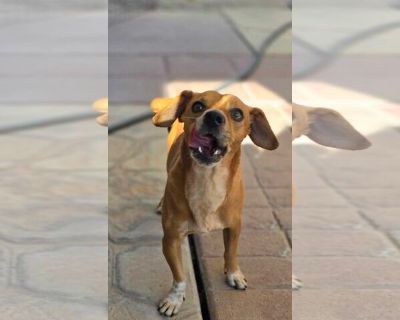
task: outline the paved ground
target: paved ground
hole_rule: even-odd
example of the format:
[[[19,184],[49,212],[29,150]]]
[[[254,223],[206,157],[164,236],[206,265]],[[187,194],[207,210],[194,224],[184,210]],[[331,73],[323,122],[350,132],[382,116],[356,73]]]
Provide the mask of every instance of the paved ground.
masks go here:
[[[97,125],[93,118],[83,121],[4,134],[0,135],[0,174],[1,178],[0,231],[0,318],[14,320],[74,319],[91,320],[107,319],[107,144],[107,130]],[[7,127],[67,116],[88,113],[92,100],[107,94],[107,17],[104,10],[104,3],[97,2],[96,6],[83,9],[70,1],[66,4],[56,1],[3,1],[1,5],[0,58],[0,130]]]
[[[398,64],[393,56],[393,46],[385,46],[385,36],[371,41],[363,41],[333,62],[329,67],[307,79],[295,83],[293,95],[297,102],[338,108],[361,130],[370,136],[375,146],[368,151],[357,153],[334,152],[299,141],[295,147],[294,166],[298,198],[293,226],[295,243],[294,271],[305,283],[305,288],[293,296],[293,319],[320,319],[321,312],[329,319],[376,319],[378,314],[384,319],[394,319],[399,312],[396,302],[398,298],[397,280],[398,259],[397,203],[396,196],[398,188],[393,171],[397,162],[396,148],[387,147],[397,143],[397,131],[388,127],[398,125],[397,118],[390,119],[390,115],[398,116],[396,85],[387,85],[387,78],[395,77]],[[291,183],[285,161],[290,157],[283,147],[278,153],[262,155],[246,144],[245,164],[248,201],[245,212],[246,221],[241,244],[242,267],[250,280],[250,288],[245,294],[226,289],[221,273],[222,267],[221,235],[216,233],[196,239],[205,290],[211,317],[216,319],[237,318],[261,318],[284,319],[290,316],[290,296],[287,291],[290,271],[288,243],[283,231],[290,236],[290,193],[286,187]],[[184,89],[205,90],[217,85],[243,67],[249,59],[249,55],[219,18],[218,14],[197,12],[192,17],[198,26],[209,15],[210,19],[204,26],[209,46],[203,47],[200,41],[192,41],[193,28],[178,11],[168,11],[159,18],[155,13],[126,22],[133,29],[142,23],[153,27],[146,38],[129,31],[130,43],[116,42],[115,47],[115,84],[132,83],[110,91],[110,96],[114,102],[125,100],[142,104],[157,91],[161,94],[174,95]],[[231,86],[227,91],[233,92],[252,105],[283,107],[282,97],[290,98],[290,68],[286,54],[291,53],[283,39],[251,80]],[[225,18],[233,19],[236,27],[246,35],[250,45],[257,46],[261,41],[257,34],[266,34],[267,30],[257,31],[265,22],[262,15],[269,15],[258,8],[259,15],[250,9],[242,11],[225,10]],[[295,59],[294,67],[296,72],[314,62],[306,45],[295,43],[295,49],[302,54]],[[331,32],[338,38],[374,25],[371,19],[355,30],[327,28],[324,34]],[[324,40],[314,43],[320,49],[330,50],[328,38],[315,36],[305,40]],[[141,61],[125,68],[126,78],[122,77],[118,59],[126,56],[126,61]],[[305,17],[311,12],[315,22],[324,25],[324,16],[311,11],[305,11]],[[161,38],[157,30],[168,30],[166,42],[144,40]],[[381,173],[367,176],[374,188],[365,186],[365,171]],[[299,27],[305,26],[302,34],[310,35],[306,18],[300,21]],[[390,20],[393,16],[390,9],[380,11],[380,16]],[[350,8],[344,20],[351,20],[358,8]],[[228,42],[229,55],[218,45],[221,41]],[[220,32],[215,36],[207,29],[208,25]],[[174,46],[174,36],[185,43]],[[275,11],[270,17],[280,17]],[[371,9],[366,13],[372,15],[375,11]],[[124,28],[121,24],[118,29],[123,33]],[[382,165],[387,171],[382,176]],[[368,48],[367,55],[360,56]],[[380,51],[371,51],[378,46]]]
[[[245,292],[232,290],[224,281],[223,268],[223,251],[222,232],[215,232],[196,237],[197,250],[201,268],[203,280],[212,319],[291,319],[291,253],[289,236],[291,231],[291,134],[279,110],[272,108],[265,108],[266,113],[273,124],[275,130],[279,132],[280,147],[273,152],[261,150],[255,147],[248,140],[243,147],[243,171],[245,179],[245,208],[243,214],[243,226],[239,246],[239,264],[249,283],[249,287]]]
[[[141,15],[133,14],[111,17],[109,33],[110,40],[109,45],[110,58],[109,63],[109,99],[115,105],[120,103],[145,104],[155,95],[175,94],[181,90],[196,86],[200,89],[216,87],[229,77],[233,77],[251,61],[248,45],[258,48],[263,38],[269,36],[273,29],[290,20],[290,11],[283,8],[257,7],[250,10],[241,8],[223,9],[222,12],[209,9],[197,10],[165,10],[151,11]],[[229,88],[244,98],[261,99],[271,99],[271,93],[263,87],[270,87],[290,98],[290,87],[286,83],[285,77],[290,77],[290,70],[281,56],[290,54],[290,32],[269,49],[272,57],[264,72],[276,77],[275,82],[269,77],[256,79],[258,88],[255,93],[251,93],[247,84],[239,84]],[[241,29],[250,39],[248,44],[242,42],[234,29]]]
[[[40,5],[30,5],[7,1],[0,5],[1,12],[0,16],[1,22],[0,39],[3,44],[0,49],[0,103],[10,105],[29,106],[48,105],[52,106],[76,104],[80,105],[84,104],[89,105],[96,99],[107,94],[107,29],[108,23],[106,9],[99,6],[86,10],[75,3],[75,7],[71,2],[69,10],[63,6],[57,6],[55,1],[47,10]]]
[[[272,46],[259,69],[251,79],[225,90],[236,94],[248,103],[266,109],[280,137],[282,147],[274,152],[260,152],[249,144],[244,145],[247,200],[240,253],[242,268],[251,283],[248,292],[237,292],[225,287],[222,275],[221,235],[217,233],[196,239],[206,296],[212,319],[256,318],[287,319],[320,319],[321,312],[328,319],[397,319],[399,294],[399,248],[400,236],[398,190],[398,141],[399,113],[396,80],[398,67],[397,29],[346,49],[346,54],[332,62],[331,67],[294,84],[293,95],[297,102],[334,107],[344,113],[375,145],[369,150],[357,153],[338,152],[317,147],[302,139],[295,144],[293,156],[298,201],[294,211],[293,234],[295,245],[292,259],[294,271],[305,283],[304,289],[293,294],[293,311],[290,307],[292,297],[289,290],[291,267],[289,239],[291,235],[290,151],[284,98],[291,99],[290,32]],[[1,191],[5,196],[1,205],[9,214],[1,216],[0,251],[0,313],[8,319],[103,319],[107,318],[106,251],[106,157],[105,132],[92,121],[88,121],[2,136]],[[186,12],[174,2],[158,1],[151,12],[138,10],[135,14],[119,13],[110,20],[109,97],[115,107],[110,115],[112,119],[122,118],[146,109],[148,100],[157,95],[175,95],[182,89],[205,90],[215,87],[244,68],[250,60],[249,48],[258,46],[274,27],[290,19],[290,13],[279,1],[271,1],[268,7],[260,6],[260,1],[251,1],[251,7],[243,8],[241,1],[226,0],[227,7],[217,10],[211,2],[204,6],[188,1]],[[27,11],[26,3],[6,1],[3,5],[0,58],[1,118],[5,124],[13,124],[88,110],[89,102],[106,94],[107,20],[101,2],[89,1],[84,11],[75,9],[72,3],[52,2],[51,7],[41,0],[36,11]],[[113,319],[157,319],[155,304],[169,287],[169,272],[160,252],[160,218],[152,213],[164,186],[164,132],[148,123],[119,132],[110,138],[109,233],[109,316]],[[316,47],[314,51],[304,44],[295,43],[294,51],[303,55],[293,63],[296,72],[315,61],[317,51],[334,49],[334,41],[354,31],[397,19],[392,7],[377,10],[377,1],[367,1],[375,7],[365,12],[369,18],[355,24],[354,17],[361,9],[349,6],[345,12],[329,7],[329,15],[321,14],[313,1],[306,0],[294,22],[302,38]],[[185,247],[185,258],[191,292],[179,319],[201,319],[189,252]],[[331,20],[333,28],[319,30]],[[309,30],[309,21],[321,28]],[[335,24],[339,15],[343,23]]]
[[[110,136],[109,141],[109,242],[110,265],[109,270],[110,281],[109,294],[109,318],[114,320],[137,319],[161,319],[156,308],[157,304],[169,290],[172,283],[170,272],[161,250],[162,231],[160,217],[155,213],[155,209],[164,188],[165,178],[165,164],[166,158],[164,150],[166,149],[165,131],[155,127],[148,122],[139,126],[120,131]],[[177,319],[201,319],[200,309],[188,246],[186,244],[184,250],[185,263],[188,279],[188,295],[183,308]]]
[[[249,282],[249,289],[245,292],[234,291],[224,284],[222,250],[222,232],[214,232],[196,239],[203,283],[212,319],[242,319],[247,316],[251,319],[264,318],[267,314],[273,319],[291,319],[291,251],[287,236],[291,228],[291,138],[287,128],[287,122],[278,108],[265,108],[279,137],[282,146],[274,152],[261,151],[252,146],[248,140],[244,146],[243,168],[246,179],[246,208],[244,212],[244,224],[240,248],[241,267]],[[171,282],[170,273],[161,251],[161,239],[162,235],[160,217],[155,214],[154,210],[162,194],[165,182],[166,132],[148,122],[118,132],[110,136],[109,145],[109,185],[110,281],[109,302],[111,319],[158,319],[156,304],[169,289]],[[189,281],[189,295],[177,319],[201,319],[197,291],[192,269],[190,256],[186,245],[185,252],[186,268]]]
[[[30,319],[34,320],[49,319],[107,319],[107,173],[107,145],[103,142],[107,137],[107,132],[92,120],[20,132],[0,136],[1,154],[0,168],[1,180],[0,192],[2,196],[0,222],[0,313],[2,319]],[[31,119],[37,118],[42,112],[41,108],[32,107],[25,113]],[[87,107],[70,107],[69,113],[83,112]],[[2,111],[12,114],[14,107],[3,107]],[[50,109],[47,115],[54,116]]]
[[[293,236],[294,250],[292,260],[294,273],[304,281],[304,288],[293,295],[293,318],[298,319],[320,319],[321,312],[329,319],[397,319],[399,312],[400,285],[399,270],[400,265],[399,252],[400,244],[398,235],[400,223],[398,194],[399,187],[398,170],[398,149],[399,133],[397,128],[400,122],[398,110],[395,116],[377,106],[369,107],[366,99],[366,106],[354,101],[354,107],[336,107],[360,129],[367,134],[373,145],[370,149],[356,153],[332,150],[315,146],[304,139],[295,145],[293,151],[294,180],[297,192],[297,202],[293,211]]]
[[[282,146],[275,152],[261,152],[247,141],[243,158],[246,178],[247,199],[241,251],[242,269],[251,283],[248,292],[236,292],[225,286],[222,268],[222,234],[218,232],[196,239],[203,284],[210,313],[212,319],[224,319],[263,318],[268,315],[275,319],[289,319],[291,312],[291,276],[290,247],[286,233],[290,228],[290,152],[290,136],[287,130],[288,123],[279,108],[286,106],[283,97],[290,98],[290,32],[270,48],[269,55],[251,80],[232,86],[223,91],[234,93],[248,103],[265,109],[279,135]],[[216,11],[209,8],[193,11],[184,11],[175,9],[154,11],[141,15],[116,16],[112,21],[110,31],[109,96],[114,108],[110,111],[111,122],[143,110],[150,99],[160,95],[174,96],[186,89],[201,91],[213,89],[245,68],[251,60],[249,46],[254,50],[273,29],[290,20],[290,11],[281,6],[232,9]],[[112,250],[110,315],[112,319],[153,319],[157,317],[155,305],[170,288],[170,274],[161,252],[161,231],[159,218],[152,213],[164,189],[164,175],[166,130],[154,128],[148,123],[119,132],[110,138],[110,246]],[[198,297],[188,299],[178,319],[201,318]],[[190,265],[190,256],[186,252],[187,268],[191,283],[190,290],[196,289]],[[270,186],[265,185],[265,179],[272,180],[273,175],[281,182]],[[272,173],[267,172],[272,163],[279,164]],[[243,43],[238,32],[247,35],[248,41]],[[126,103],[134,104],[136,108],[127,108]],[[151,277],[147,271],[151,265]]]
[[[369,1],[364,7],[324,6],[302,4],[294,17],[294,36],[308,42],[308,48],[294,42],[294,72],[298,73],[324,58],[327,54],[340,47],[338,43],[347,43],[351,45],[342,47],[343,52],[327,66],[295,82],[293,86],[293,100],[298,103],[335,108],[343,114],[362,132],[367,135],[373,145],[369,150],[354,152],[333,150],[317,146],[306,139],[297,141],[293,148],[293,168],[297,199],[293,212],[293,272],[305,282],[303,289],[293,294],[293,319],[308,320],[321,319],[321,313],[326,320],[351,319],[398,319],[400,313],[399,242],[398,231],[400,223],[398,162],[400,112],[398,89],[396,82],[400,68],[398,56],[400,52],[397,41],[400,31],[398,27],[360,39],[356,42],[348,41],[352,35],[369,30],[376,30],[378,25],[398,23],[398,11],[391,6],[383,7]]]

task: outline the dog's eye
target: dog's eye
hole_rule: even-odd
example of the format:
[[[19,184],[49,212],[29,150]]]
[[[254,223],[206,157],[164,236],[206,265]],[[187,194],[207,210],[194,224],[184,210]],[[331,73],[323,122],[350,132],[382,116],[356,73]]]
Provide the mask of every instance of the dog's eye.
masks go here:
[[[243,120],[243,113],[241,109],[237,108],[234,108],[230,110],[230,114],[233,120],[239,122]]]
[[[207,108],[206,107],[202,102],[198,101],[196,102],[192,105],[192,112],[194,113],[198,113],[203,111]]]

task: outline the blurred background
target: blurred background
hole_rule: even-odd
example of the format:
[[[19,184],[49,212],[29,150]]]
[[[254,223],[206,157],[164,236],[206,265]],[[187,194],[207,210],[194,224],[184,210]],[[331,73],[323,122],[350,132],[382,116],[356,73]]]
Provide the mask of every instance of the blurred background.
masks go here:
[[[302,319],[326,319],[397,319],[400,313],[399,301],[400,295],[400,271],[399,248],[400,244],[399,157],[400,97],[399,93],[400,51],[400,1],[380,1],[333,1],[296,0],[293,4],[293,102],[310,106],[336,109],[373,143],[368,150],[346,151],[319,146],[305,138],[295,141],[293,148],[293,171],[296,200],[293,210],[293,235],[294,247],[292,261],[294,273],[303,281],[303,288],[293,293],[293,319]]]
[[[107,94],[107,1],[37,1],[3,0],[0,5],[0,132],[0,192],[1,196],[0,213],[0,319],[107,319],[107,130],[95,123],[96,114],[91,109],[92,101]]]

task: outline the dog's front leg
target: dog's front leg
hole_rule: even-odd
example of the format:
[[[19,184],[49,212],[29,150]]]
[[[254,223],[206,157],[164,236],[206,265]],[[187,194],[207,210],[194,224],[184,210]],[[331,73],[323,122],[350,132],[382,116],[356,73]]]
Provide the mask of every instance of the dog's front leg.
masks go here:
[[[225,262],[225,269],[227,284],[236,289],[245,290],[247,287],[247,281],[244,276],[239,267],[237,260],[237,251],[240,232],[241,227],[239,222],[237,225],[223,230],[223,234],[225,250],[224,256]]]
[[[178,236],[174,236],[164,235],[163,240],[163,252],[166,259],[169,265],[173,275],[173,284],[171,289],[167,296],[161,301],[158,308],[160,313],[167,316],[171,316],[176,314],[179,310],[185,298],[185,290],[186,286],[185,277],[183,267],[181,249],[181,245],[182,237]]]

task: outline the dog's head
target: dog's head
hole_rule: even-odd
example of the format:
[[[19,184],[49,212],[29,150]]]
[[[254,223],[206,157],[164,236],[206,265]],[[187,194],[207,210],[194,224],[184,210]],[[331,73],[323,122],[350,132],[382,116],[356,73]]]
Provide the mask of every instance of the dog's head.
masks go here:
[[[200,164],[209,166],[218,163],[227,153],[237,151],[242,141],[248,135],[257,146],[270,150],[277,149],[278,141],[271,128],[264,113],[261,109],[250,107],[245,104],[237,97],[227,94],[223,95],[215,91],[208,91],[201,93],[196,93],[189,91],[183,91],[180,96],[173,98],[156,98],[151,103],[153,110],[157,110],[152,122],[157,126],[170,127],[177,120],[184,123],[185,141],[192,157]]]
[[[317,143],[322,145],[339,149],[354,150],[360,150],[368,148],[372,143],[360,133],[338,112],[327,108],[319,108],[305,107],[300,105],[292,104],[292,115],[293,119],[292,126],[292,139],[294,140],[304,134]]]

